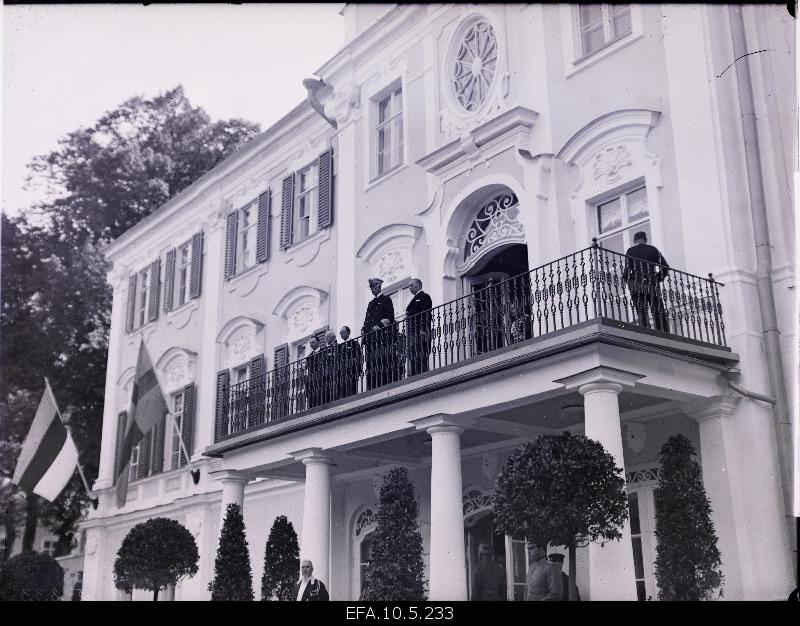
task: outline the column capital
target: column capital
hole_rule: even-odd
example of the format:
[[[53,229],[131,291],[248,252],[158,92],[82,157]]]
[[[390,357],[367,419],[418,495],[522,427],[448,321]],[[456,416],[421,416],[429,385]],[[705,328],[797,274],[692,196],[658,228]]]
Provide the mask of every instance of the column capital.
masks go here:
[[[615,368],[600,366],[560,379],[552,381],[563,386],[569,391],[577,391],[583,395],[590,391],[610,390],[619,394],[625,389],[632,389],[637,381],[644,377],[644,375]]]
[[[430,434],[442,432],[455,432],[460,434],[473,425],[476,418],[472,417],[456,416],[441,413],[414,420],[410,422],[417,430],[424,430]]]
[[[335,465],[333,458],[328,454],[327,454],[320,448],[309,448],[290,453],[295,460],[301,462],[305,465]]]
[[[721,395],[690,402],[682,406],[683,412],[689,417],[699,422],[716,418],[727,418],[731,416],[735,410],[741,398],[737,396]]]
[[[235,484],[239,483],[245,485],[251,481],[252,477],[249,473],[235,470],[217,470],[219,471],[209,472],[209,476],[217,480],[223,484]]]

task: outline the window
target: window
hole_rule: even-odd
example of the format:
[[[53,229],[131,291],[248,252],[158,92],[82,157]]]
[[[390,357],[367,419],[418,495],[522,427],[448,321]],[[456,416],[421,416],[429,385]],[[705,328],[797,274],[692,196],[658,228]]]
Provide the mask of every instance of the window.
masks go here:
[[[630,6],[626,4],[587,4],[579,6],[579,23],[583,57],[589,55],[604,47],[613,41],[632,32]]]
[[[596,206],[598,240],[601,246],[612,251],[623,253],[633,245],[633,235],[639,231],[647,232],[648,242],[651,241],[649,208],[648,206],[646,188],[640,187]]]
[[[373,538],[372,533],[369,534],[360,543],[359,557],[360,579],[360,592],[363,592],[366,585],[366,575],[373,557]]]
[[[628,503],[634,566],[635,581],[638,601],[650,600],[657,597],[658,590],[655,577],[654,566],[656,554],[655,519],[655,513],[657,505],[656,490],[657,483],[653,481],[635,483],[628,486]]]
[[[449,79],[451,83],[452,92],[457,102],[466,112],[473,113],[484,103],[494,83],[497,72],[498,48],[496,35],[493,26],[485,19],[479,19],[470,24],[462,36],[451,63]]]
[[[376,136],[377,158],[377,176],[381,176],[402,164],[403,160],[403,121],[402,90],[399,86],[384,97],[377,101],[377,121]]]
[[[139,328],[145,325],[148,320],[148,311],[150,303],[150,267],[139,272],[136,284],[136,301],[135,328]]]
[[[257,202],[253,202],[240,209],[239,222],[239,230],[236,251],[236,272],[237,274],[251,267],[255,264],[256,241],[256,231],[258,223],[257,215],[258,207]]]
[[[295,218],[295,223],[293,229],[293,244],[309,237],[315,230],[316,222],[315,215],[317,205],[318,165],[314,163],[299,171],[297,177],[297,192]]]
[[[184,396],[183,392],[178,392],[169,399],[172,407],[172,411],[168,418],[170,422],[168,426],[171,430],[170,439],[170,469],[176,469],[182,467],[185,463],[185,457],[182,452],[179,433],[183,433],[184,407]]]
[[[192,255],[192,249],[191,242],[187,242],[178,248],[176,261],[175,300],[178,306],[185,304],[190,298],[189,292],[191,271]]]
[[[142,460],[142,445],[145,441],[143,438],[132,450],[129,466],[128,480],[131,482],[137,479],[139,469],[139,465]]]

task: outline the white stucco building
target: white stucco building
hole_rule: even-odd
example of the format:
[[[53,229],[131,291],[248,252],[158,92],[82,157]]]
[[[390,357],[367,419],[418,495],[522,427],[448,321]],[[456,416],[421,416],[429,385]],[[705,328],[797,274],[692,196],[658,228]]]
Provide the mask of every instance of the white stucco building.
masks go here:
[[[242,504],[256,590],[260,587],[265,542],[275,517],[287,514],[333,599],[358,599],[382,475],[395,464],[407,465],[416,484],[431,599],[467,599],[479,541],[489,541],[506,564],[511,600],[523,593],[526,564],[523,538],[494,535],[490,510],[494,478],[513,449],[542,433],[576,432],[600,441],[625,469],[632,512],[621,541],[579,550],[577,580],[582,599],[656,599],[654,497],[660,448],[671,434],[684,433],[697,450],[722,552],[725,599],[781,599],[794,588],[788,411],[795,403],[792,368],[795,231],[792,194],[796,112],[794,21],[783,6],[619,5],[345,5],[346,46],[314,73],[324,83],[309,84],[309,99],[121,237],[107,251],[114,293],[99,479],[100,507],[88,518],[83,598],[120,599],[111,571],[120,542],[134,524],[154,516],[174,517],[195,535],[200,551],[200,572],[174,589],[175,600],[208,598],[223,503]],[[379,275],[400,319],[409,300],[408,279],[418,276],[434,302],[432,352],[420,375],[395,363],[385,385],[370,389],[362,372],[352,395],[329,390],[312,401],[304,358],[312,335],[347,324],[359,336],[370,294],[366,279]],[[202,477],[194,486],[166,423],[135,452],[127,504],[119,510],[114,501],[113,470],[119,430],[124,427],[139,343],[144,338]],[[622,256],[637,230],[645,230],[673,268],[663,290],[669,333],[640,326],[622,278]],[[743,51],[764,51],[730,65]]]

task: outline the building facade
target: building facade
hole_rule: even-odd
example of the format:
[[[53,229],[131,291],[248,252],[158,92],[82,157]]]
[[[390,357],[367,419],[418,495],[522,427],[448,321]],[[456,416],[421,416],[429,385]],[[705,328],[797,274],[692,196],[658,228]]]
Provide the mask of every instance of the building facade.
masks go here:
[[[491,512],[494,479],[512,450],[541,434],[572,431],[599,440],[625,470],[631,514],[621,541],[579,549],[576,576],[582,599],[655,599],[655,495],[660,447],[675,432],[688,436],[697,451],[722,553],[725,599],[783,599],[794,586],[786,433],[778,408],[797,402],[773,372],[791,372],[794,235],[791,156],[794,152],[794,23],[783,7],[672,5],[345,5],[346,45],[307,82],[309,99],[113,243],[108,250],[113,303],[97,510],[87,519],[83,598],[123,599],[113,585],[112,562],[130,527],[155,515],[175,518],[193,533],[200,549],[200,572],[170,593],[177,600],[208,598],[222,512],[229,501],[242,504],[255,583],[261,579],[264,547],[275,516],[286,515],[298,530],[302,557],[311,559],[334,600],[359,598],[382,477],[394,464],[408,466],[417,490],[431,600],[467,600],[479,542],[490,542],[507,569],[509,600],[524,596],[525,539],[495,534]],[[127,505],[115,507],[113,470],[127,413],[139,344],[146,342],[173,413],[133,452]],[[310,356],[310,339],[347,324],[357,338],[370,300],[367,278],[381,277],[398,321],[378,332],[366,327],[357,348]],[[623,254],[642,229],[670,262],[669,275],[656,286],[634,286]],[[404,319],[410,278],[419,277],[434,306],[430,313]],[[765,328],[764,282],[771,283],[780,334]],[[756,241],[767,223],[771,270],[765,279]],[[201,480],[193,484],[175,432],[181,431]],[[741,48],[769,51],[730,66]]]

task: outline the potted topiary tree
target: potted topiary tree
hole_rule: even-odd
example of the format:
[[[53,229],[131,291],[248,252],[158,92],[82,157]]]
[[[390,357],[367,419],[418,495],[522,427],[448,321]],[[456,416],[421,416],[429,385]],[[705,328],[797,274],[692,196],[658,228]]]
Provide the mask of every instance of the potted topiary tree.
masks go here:
[[[135,588],[153,591],[153,601],[158,601],[159,591],[197,573],[199,555],[197,546],[191,532],[175,520],[160,517],[148,520],[133,527],[123,540],[114,565],[114,578],[116,587],[129,593]]]
[[[25,551],[8,560],[0,570],[0,600],[5,601],[33,600],[38,601],[55,601],[60,600],[63,593],[64,572],[58,562],[49,555],[32,551]]]
[[[276,518],[271,529],[265,549],[264,568],[261,591],[262,600],[294,600],[292,593],[293,584],[297,581],[300,564],[298,539],[292,523],[285,516],[281,515]]]
[[[211,599],[215,601],[231,601],[250,600],[254,599],[251,568],[243,518],[239,505],[231,503],[227,507],[215,563],[214,578],[207,588],[212,592]]]
[[[376,528],[373,535],[373,559],[367,572],[363,599],[385,601],[424,601],[426,597],[426,583],[422,556],[423,546],[418,520],[418,507],[414,492],[414,486],[405,467],[395,467],[386,474],[380,492],[380,502],[376,520]]]
[[[524,536],[528,541],[543,545],[551,544],[567,546],[569,559],[569,600],[577,600],[576,575],[576,548],[601,539],[608,541],[622,538],[619,528],[628,516],[625,481],[612,456],[597,442],[582,436],[565,432],[559,435],[543,435],[514,452],[497,478],[493,507],[496,523],[499,529],[510,535]]]
[[[716,589],[722,597],[723,574],[720,569],[721,563],[714,526],[710,516],[711,508],[703,486],[701,468],[693,458],[695,451],[690,441],[681,433],[669,438],[661,449],[660,462],[661,470],[656,494],[656,550],[655,573],[659,588],[658,596],[660,600],[705,600],[714,598]]]

